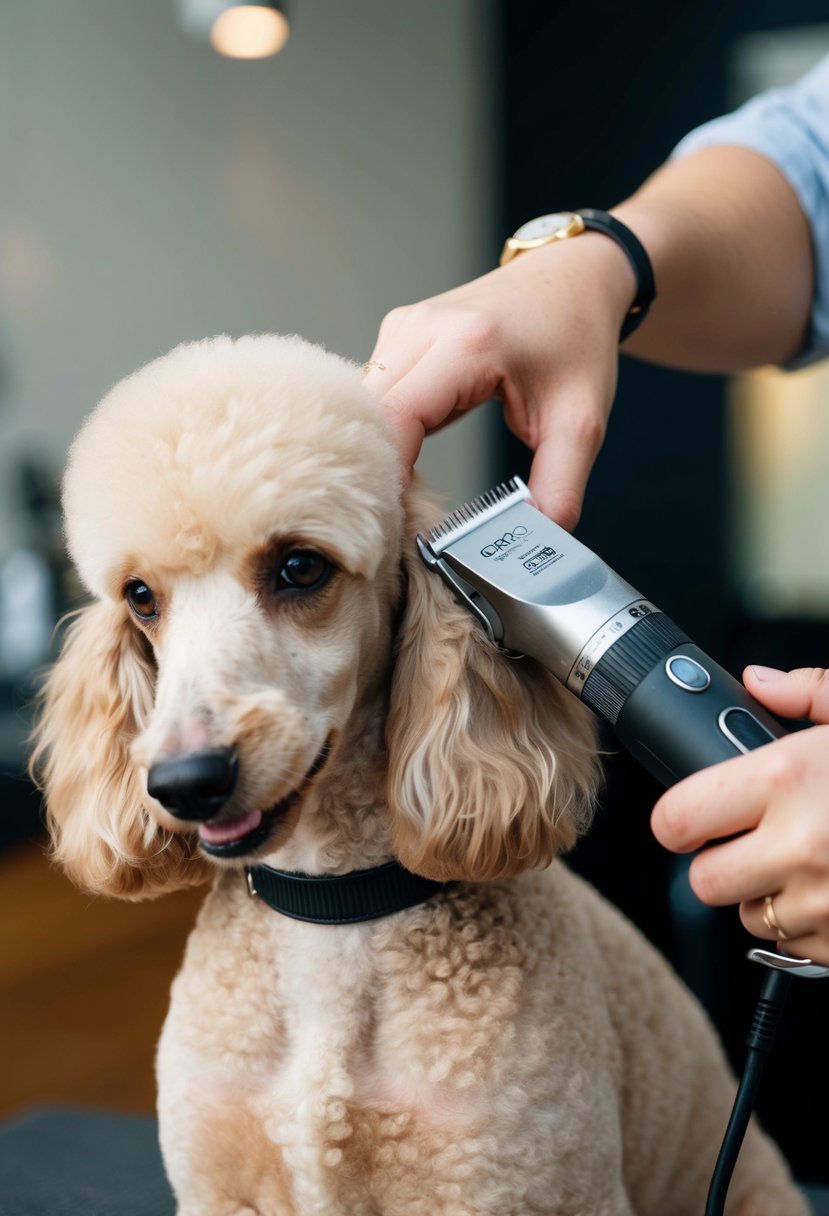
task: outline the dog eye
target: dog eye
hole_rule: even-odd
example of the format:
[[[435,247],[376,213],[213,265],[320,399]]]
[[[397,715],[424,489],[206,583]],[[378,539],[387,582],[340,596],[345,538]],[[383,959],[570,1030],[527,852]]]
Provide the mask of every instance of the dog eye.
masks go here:
[[[134,581],[126,587],[126,597],[130,607],[137,616],[143,620],[149,620],[155,618],[158,614],[158,610],[155,596],[147,585],[139,581]]]
[[[328,579],[332,571],[332,565],[324,556],[312,550],[295,550],[286,556],[279,570],[276,585],[276,591],[288,589],[310,591],[320,589]]]

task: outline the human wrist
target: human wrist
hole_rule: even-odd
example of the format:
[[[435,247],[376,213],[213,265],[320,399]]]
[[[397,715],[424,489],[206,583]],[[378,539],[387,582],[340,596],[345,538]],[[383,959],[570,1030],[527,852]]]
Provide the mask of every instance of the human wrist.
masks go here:
[[[619,330],[619,340],[624,341],[645,319],[656,292],[652,267],[646,250],[633,232],[616,217],[605,211],[586,207],[575,212],[558,212],[540,216],[523,224],[504,244],[500,260],[503,267],[528,254],[536,254],[553,245],[558,248],[571,247],[577,237],[577,248],[583,252],[589,247],[594,253],[598,247],[595,236],[599,235],[604,238],[602,245],[614,246],[623,259],[604,253],[605,270],[610,276],[610,280],[600,285],[600,299],[608,297],[611,304],[614,295],[625,300],[625,310]],[[597,259],[587,257],[586,265]],[[618,294],[613,289],[614,285],[618,287]]]
[[[623,252],[631,265],[636,281],[636,293],[620,332],[620,342],[624,340],[637,329],[646,318],[656,294],[656,286],[651,261],[645,248],[630,228],[608,212],[593,208],[584,208],[574,213],[588,231],[598,232],[613,241]]]
[[[636,295],[637,280],[629,260],[622,249],[611,239],[602,233],[586,231],[576,237],[565,239],[524,253],[498,271],[498,275],[519,278],[532,283],[535,296],[549,295],[552,309],[560,309],[566,300],[569,317],[608,327],[616,341]]]
[[[587,230],[577,238],[566,242],[575,273],[579,274],[586,285],[592,310],[597,311],[607,319],[616,340],[628,318],[638,290],[638,280],[630,260],[622,247],[613,239],[604,233]]]
[[[614,240],[602,232],[588,231],[583,234],[585,257],[589,256],[600,279],[600,292],[611,312],[617,332],[621,332],[631,313],[639,288],[638,278],[630,259],[622,247]]]

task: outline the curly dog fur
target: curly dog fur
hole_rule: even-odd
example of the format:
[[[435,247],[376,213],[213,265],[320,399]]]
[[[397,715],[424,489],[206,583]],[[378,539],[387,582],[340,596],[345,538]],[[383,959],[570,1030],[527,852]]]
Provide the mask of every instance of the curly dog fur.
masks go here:
[[[699,1216],[734,1089],[721,1050],[703,1014],[656,954],[620,916],[556,860],[588,825],[598,774],[593,726],[586,710],[537,665],[506,661],[413,554],[413,535],[442,512],[418,487],[401,495],[395,454],[357,368],[297,339],[261,336],[184,345],[118,384],[88,419],[72,449],[63,489],[69,550],[94,601],[73,620],[45,691],[34,764],[46,791],[55,855],[79,884],[98,893],[140,900],[185,885],[212,883],[175,984],[158,1055],[160,1142],[182,1216]],[[256,859],[314,876],[364,869],[395,856],[413,871],[458,883],[413,909],[351,927],[290,921],[248,895],[241,868],[251,857],[211,857],[205,844],[243,837],[251,823],[271,832]],[[158,762],[221,746],[238,758],[238,782],[212,822],[188,822],[148,795],[147,774]],[[806,1211],[775,1148],[752,1127],[731,1189],[730,1216],[797,1216]],[[297,552],[304,571],[325,570],[325,577],[297,589],[283,577]]]

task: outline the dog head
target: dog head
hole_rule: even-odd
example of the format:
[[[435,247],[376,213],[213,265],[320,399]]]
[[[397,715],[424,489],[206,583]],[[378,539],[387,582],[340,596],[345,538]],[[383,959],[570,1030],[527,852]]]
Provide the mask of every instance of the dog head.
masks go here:
[[[87,421],[73,445],[63,487],[69,551],[95,602],[76,615],[44,691],[32,767],[45,788],[55,851],[75,879],[93,890],[136,898],[204,880],[212,862],[231,866],[265,855],[289,867],[326,868],[372,840],[365,865],[392,851],[410,868],[436,877],[489,878],[544,864],[572,842],[584,821],[596,783],[595,746],[586,712],[534,663],[504,660],[414,554],[413,536],[441,513],[416,489],[401,500],[396,458],[374,401],[360,384],[359,369],[296,338],[220,338],[181,347],[115,386]]]

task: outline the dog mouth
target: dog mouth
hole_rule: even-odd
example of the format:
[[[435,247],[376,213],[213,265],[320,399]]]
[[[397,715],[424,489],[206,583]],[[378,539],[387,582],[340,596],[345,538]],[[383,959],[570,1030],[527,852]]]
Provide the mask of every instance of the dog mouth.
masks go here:
[[[279,824],[296,805],[305,791],[308,784],[324,765],[332,748],[328,739],[299,785],[267,810],[253,809],[239,816],[205,821],[198,826],[199,845],[202,851],[213,857],[224,859],[233,859],[248,855],[262,848],[270,839]]]

